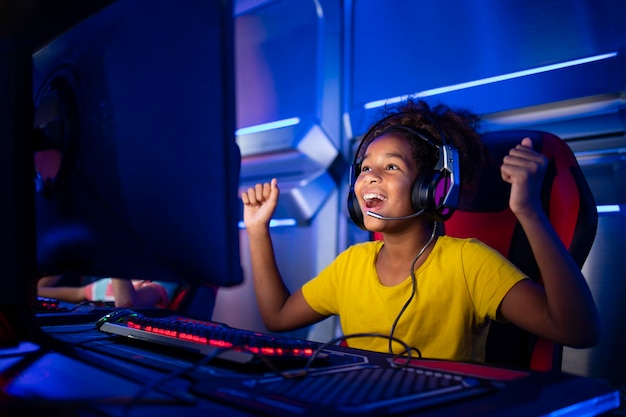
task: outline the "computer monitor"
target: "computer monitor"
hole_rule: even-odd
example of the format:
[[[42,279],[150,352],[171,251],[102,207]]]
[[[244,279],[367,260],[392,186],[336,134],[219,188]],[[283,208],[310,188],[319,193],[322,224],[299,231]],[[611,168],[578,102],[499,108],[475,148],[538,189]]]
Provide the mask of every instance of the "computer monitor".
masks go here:
[[[160,280],[195,286],[232,286],[242,282],[238,224],[241,204],[237,195],[240,167],[240,152],[235,140],[233,29],[232,6],[229,1],[201,1],[182,5],[165,0],[147,2],[120,0],[78,23],[33,52],[33,79],[35,168],[37,173],[35,197],[36,219],[37,273],[42,276],[71,272],[82,275]]]

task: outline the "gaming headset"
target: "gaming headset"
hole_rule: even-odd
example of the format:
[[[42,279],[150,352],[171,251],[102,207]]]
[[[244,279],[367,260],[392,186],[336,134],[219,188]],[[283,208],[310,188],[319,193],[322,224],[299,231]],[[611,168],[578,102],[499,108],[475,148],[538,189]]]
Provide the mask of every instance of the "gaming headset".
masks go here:
[[[438,129],[442,142],[441,146],[414,128],[403,125],[394,125],[389,132],[404,131],[423,140],[437,150],[438,160],[434,168],[422,170],[412,187],[411,196],[412,206],[415,212],[411,215],[400,217],[386,217],[368,210],[367,215],[384,220],[400,220],[421,215],[428,219],[435,221],[446,221],[458,207],[460,183],[460,173],[458,151],[448,141],[432,120],[428,119],[434,127]],[[364,136],[355,154],[355,158],[350,171],[350,187],[347,204],[351,218],[358,227],[365,230],[363,215],[354,190],[356,180],[361,170],[361,161],[358,160],[361,149],[367,138],[371,135],[384,123],[391,118],[395,118],[407,112],[403,112],[387,116],[372,126]]]

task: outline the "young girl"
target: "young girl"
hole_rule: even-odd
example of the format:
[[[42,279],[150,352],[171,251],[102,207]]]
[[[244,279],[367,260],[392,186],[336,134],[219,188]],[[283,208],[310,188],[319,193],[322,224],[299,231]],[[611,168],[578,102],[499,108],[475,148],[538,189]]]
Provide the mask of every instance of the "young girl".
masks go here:
[[[288,331],[315,323],[331,315],[339,315],[343,334],[371,334],[367,337],[346,338],[349,346],[383,352],[393,350],[390,341],[378,335],[391,335],[418,349],[424,357],[458,360],[483,360],[486,331],[491,320],[508,321],[540,337],[571,347],[590,347],[597,343],[599,336],[599,316],[585,279],[554,231],[541,207],[539,191],[546,167],[546,157],[533,151],[530,139],[525,137],[504,159],[501,168],[502,179],[511,184],[510,207],[526,232],[541,273],[544,286],[536,284],[496,251],[474,239],[459,239],[445,236],[442,221],[448,216],[430,207],[416,207],[414,193],[416,182],[440,168],[437,164],[446,144],[451,145],[458,154],[460,172],[454,180],[463,192],[470,190],[475,173],[472,167],[479,164],[483,152],[476,126],[479,118],[469,112],[452,110],[442,105],[431,108],[424,101],[411,101],[389,113],[364,136],[356,158],[356,171],[351,198],[361,227],[382,234],[383,240],[355,244],[344,251],[318,275],[291,295],[277,270],[269,229],[269,222],[277,205],[279,190],[276,179],[249,189],[241,195],[244,206],[244,220],[249,239],[255,293],[262,318],[269,331]],[[400,345],[393,345],[397,354]]]

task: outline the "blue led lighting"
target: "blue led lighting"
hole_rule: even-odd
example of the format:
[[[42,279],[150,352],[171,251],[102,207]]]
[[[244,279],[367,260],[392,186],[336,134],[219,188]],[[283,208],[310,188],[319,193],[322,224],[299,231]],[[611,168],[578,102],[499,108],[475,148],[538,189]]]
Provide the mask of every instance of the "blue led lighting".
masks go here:
[[[604,54],[564,62],[535,68],[481,79],[427,90],[414,94],[401,96],[387,99],[374,101],[364,104],[364,109],[370,109],[385,106],[383,105],[398,103],[407,100],[409,96],[418,97],[425,97],[487,84],[489,84],[535,74],[564,68],[601,60],[612,58],[618,55],[617,51]]]
[[[251,126],[243,128],[236,130],[235,135],[238,136],[266,131],[299,124],[301,120],[297,117],[285,119],[267,123]]]
[[[619,205],[598,205],[597,208],[598,213],[618,213],[622,210],[621,209]]]
[[[295,219],[288,218],[286,219],[274,219],[270,220],[270,224],[269,226],[270,228],[277,227],[282,227],[295,226],[297,223]],[[245,225],[243,221],[238,222],[239,229],[245,229]]]
[[[544,415],[546,417],[562,417],[569,416],[576,417],[597,416],[607,411],[617,409],[620,405],[620,400],[618,392],[614,390],[614,392],[600,396],[581,402],[573,404],[569,406],[549,413]]]

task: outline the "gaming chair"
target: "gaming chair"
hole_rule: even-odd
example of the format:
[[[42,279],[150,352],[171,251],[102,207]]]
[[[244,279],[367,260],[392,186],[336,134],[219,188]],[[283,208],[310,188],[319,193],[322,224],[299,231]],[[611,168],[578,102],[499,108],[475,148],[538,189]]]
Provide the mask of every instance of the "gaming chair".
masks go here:
[[[498,250],[535,281],[541,282],[537,266],[525,234],[509,208],[510,185],[501,179],[500,168],[504,155],[525,137],[531,137],[535,151],[545,154],[549,161],[542,188],[541,195],[544,209],[557,233],[581,269],[595,240],[598,218],[597,209],[592,193],[576,159],[568,145],[560,137],[547,132],[528,130],[506,130],[487,133],[482,136],[490,155],[486,168],[479,177],[477,193],[470,199],[461,199],[459,207],[449,220],[444,223],[446,235],[461,237],[475,237]],[[535,337],[513,325],[493,322],[490,326],[486,350],[486,362],[537,370],[561,370],[562,346]]]

